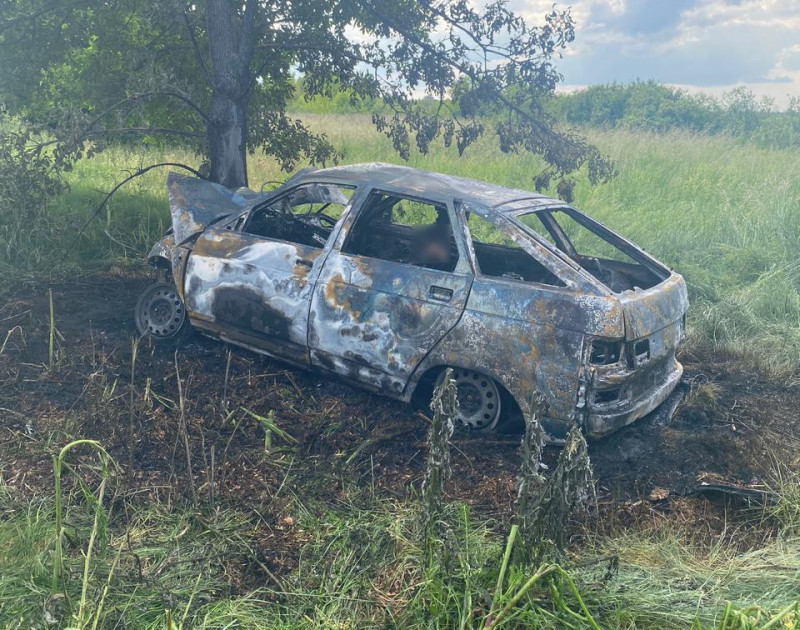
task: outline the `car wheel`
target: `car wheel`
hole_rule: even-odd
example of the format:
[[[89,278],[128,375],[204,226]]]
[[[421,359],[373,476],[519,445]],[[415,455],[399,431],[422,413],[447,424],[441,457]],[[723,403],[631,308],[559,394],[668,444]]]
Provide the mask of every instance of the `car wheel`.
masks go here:
[[[177,342],[189,331],[190,327],[184,306],[174,286],[166,283],[159,282],[147,288],[138,299],[135,309],[135,323],[140,334],[157,342]]]
[[[502,395],[500,389],[494,380],[476,371],[462,368],[453,368],[452,377],[456,381],[457,395],[459,406],[457,419],[459,427],[478,432],[488,432],[494,430],[500,420],[502,408]],[[436,382],[436,387],[443,381],[446,371],[442,371]]]

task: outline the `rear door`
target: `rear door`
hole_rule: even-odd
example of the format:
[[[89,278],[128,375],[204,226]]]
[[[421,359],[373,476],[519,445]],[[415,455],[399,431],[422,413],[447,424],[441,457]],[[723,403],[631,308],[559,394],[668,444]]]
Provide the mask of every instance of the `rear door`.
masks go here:
[[[187,310],[194,325],[227,341],[262,351],[300,365],[309,365],[307,344],[308,316],[313,286],[324,256],[326,244],[339,218],[349,203],[350,188],[316,183],[297,186],[253,211],[243,221],[243,225],[211,226],[200,236],[189,257],[185,279],[185,299]]]
[[[391,191],[372,190],[344,223],[336,243],[327,258],[314,290],[309,325],[309,343],[312,365],[358,381],[368,387],[400,395],[412,372],[431,349],[460,319],[470,290],[472,279],[459,230],[453,230],[455,219],[451,200],[415,198]]]

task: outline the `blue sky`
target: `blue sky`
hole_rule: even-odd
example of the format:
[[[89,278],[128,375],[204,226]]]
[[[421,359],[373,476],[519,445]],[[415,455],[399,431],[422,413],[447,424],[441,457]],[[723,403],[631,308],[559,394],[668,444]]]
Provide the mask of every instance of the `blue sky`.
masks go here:
[[[758,94],[774,98],[778,107],[788,103],[788,93],[800,97],[800,0],[573,0],[555,3],[557,8],[571,8],[577,27],[576,39],[558,64],[567,88],[595,83],[624,82],[640,79],[650,79],[716,95],[739,85],[746,86]],[[553,5],[553,0],[511,0],[511,5],[532,21],[538,21]]]

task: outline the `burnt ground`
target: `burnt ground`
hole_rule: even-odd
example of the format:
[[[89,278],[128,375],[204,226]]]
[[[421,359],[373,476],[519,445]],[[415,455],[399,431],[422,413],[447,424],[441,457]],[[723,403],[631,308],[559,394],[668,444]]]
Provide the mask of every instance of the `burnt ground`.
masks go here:
[[[195,335],[178,352],[190,464],[196,494],[253,509],[272,525],[270,536],[288,544],[264,543],[269,562],[277,571],[291,566],[293,528],[283,525],[292,496],[306,502],[350,501],[353,486],[376,496],[403,497],[419,490],[424,473],[427,418],[408,406],[282,364],[234,347],[228,364],[227,345]],[[0,472],[6,483],[30,495],[52,493],[52,455],[71,439],[82,437],[99,440],[122,466],[127,495],[138,500],[191,497],[186,450],[181,424],[174,350],[141,343],[131,380],[132,344],[136,334],[131,313],[137,297],[151,280],[142,272],[124,271],[80,278],[52,286],[57,330],[55,366],[48,368],[49,309],[46,285],[30,284],[9,295],[0,309],[4,345],[0,361]],[[622,502],[652,495],[678,497],[691,494],[702,474],[739,484],[754,484],[768,476],[776,460],[792,461],[798,453],[800,425],[796,404],[800,392],[743,367],[728,357],[684,353],[685,385],[694,392],[670,420],[657,413],[589,446],[601,498]],[[519,436],[456,436],[450,493],[488,516],[506,519],[515,506]],[[264,429],[242,407],[266,418],[273,411],[276,423],[291,436],[290,440],[273,434],[271,449],[265,454]],[[559,448],[548,447],[545,461],[553,466]]]

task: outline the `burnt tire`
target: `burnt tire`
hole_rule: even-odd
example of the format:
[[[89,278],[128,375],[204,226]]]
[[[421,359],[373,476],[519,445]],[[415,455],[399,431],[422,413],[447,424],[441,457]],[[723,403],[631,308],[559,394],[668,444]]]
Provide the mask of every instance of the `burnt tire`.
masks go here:
[[[148,287],[139,297],[134,311],[135,321],[137,329],[142,336],[151,339],[157,343],[172,344],[179,343],[190,333],[191,329],[184,305],[174,285],[162,282],[158,282]]]

